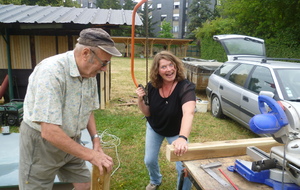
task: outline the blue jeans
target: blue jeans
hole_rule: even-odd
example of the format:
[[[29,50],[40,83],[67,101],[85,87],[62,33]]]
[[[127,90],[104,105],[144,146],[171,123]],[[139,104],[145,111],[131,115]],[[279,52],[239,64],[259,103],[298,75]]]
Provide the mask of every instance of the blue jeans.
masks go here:
[[[160,169],[158,161],[158,157],[161,145],[165,137],[170,145],[174,140],[178,139],[178,135],[171,137],[167,137],[157,134],[147,122],[146,138],[145,151],[145,156],[144,161],[148,170],[150,177],[150,183],[158,185],[160,185],[162,181],[162,174],[160,173]],[[181,161],[177,161],[179,162],[176,162],[176,167],[178,175],[177,182],[177,190],[180,181],[180,177],[183,169],[183,166]],[[190,180],[186,177],[184,180],[183,186],[183,190],[190,190],[192,185]]]

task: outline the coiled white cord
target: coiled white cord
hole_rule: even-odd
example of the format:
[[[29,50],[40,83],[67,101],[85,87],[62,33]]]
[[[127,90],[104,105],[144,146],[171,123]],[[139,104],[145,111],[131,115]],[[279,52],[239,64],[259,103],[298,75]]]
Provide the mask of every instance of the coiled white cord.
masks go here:
[[[98,133],[100,137],[101,141],[100,141],[102,148],[108,149],[110,148],[114,148],[115,150],[116,156],[118,161],[118,165],[115,170],[111,173],[111,177],[120,167],[120,161],[118,152],[118,148],[116,148],[120,145],[121,141],[120,138],[114,135],[108,133],[106,128],[102,133],[98,132]]]

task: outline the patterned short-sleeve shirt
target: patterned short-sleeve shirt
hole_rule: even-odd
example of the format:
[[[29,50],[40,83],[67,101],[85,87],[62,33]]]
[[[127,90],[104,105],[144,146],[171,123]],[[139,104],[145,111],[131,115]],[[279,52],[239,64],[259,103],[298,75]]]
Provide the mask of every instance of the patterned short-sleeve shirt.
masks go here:
[[[31,75],[30,74],[26,95],[24,101],[24,113],[23,120],[31,127],[37,130],[41,131],[41,127],[39,123],[42,122],[49,123],[61,126],[68,136],[73,137],[79,135],[81,131],[86,128],[91,112],[99,108],[99,101],[97,89],[96,77],[88,78],[82,78],[77,67],[73,50],[65,53],[53,56],[43,60],[42,62],[37,65]]]

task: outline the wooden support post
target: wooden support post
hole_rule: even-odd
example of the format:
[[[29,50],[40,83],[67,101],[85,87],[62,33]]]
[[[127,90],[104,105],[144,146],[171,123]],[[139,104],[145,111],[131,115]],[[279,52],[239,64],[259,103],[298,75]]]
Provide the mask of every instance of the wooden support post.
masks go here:
[[[149,57],[153,57],[153,46],[154,42],[152,41],[151,40],[150,49],[150,53]]]
[[[166,152],[166,156],[169,161],[183,161],[203,159],[216,158],[224,157],[237,156],[246,155],[246,148],[249,146],[254,146],[266,152],[270,152],[270,148],[274,146],[281,146],[283,145],[277,142],[271,137],[264,137],[262,138],[241,139],[237,140],[219,141],[199,143],[190,143],[188,149],[187,153],[180,157],[174,154],[174,149],[173,145],[167,145]]]
[[[104,174],[102,175],[100,175],[100,172],[98,167],[94,165],[93,164],[92,168],[91,189],[92,190],[109,190],[110,188],[110,181],[111,173],[108,173],[105,167],[104,170]]]
[[[184,57],[186,57],[187,56],[188,44],[185,44],[184,47]]]

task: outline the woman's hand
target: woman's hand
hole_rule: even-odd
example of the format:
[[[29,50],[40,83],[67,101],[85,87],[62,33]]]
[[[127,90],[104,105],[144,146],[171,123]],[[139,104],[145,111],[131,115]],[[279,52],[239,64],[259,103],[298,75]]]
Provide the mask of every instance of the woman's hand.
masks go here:
[[[174,153],[177,156],[181,156],[187,152],[188,150],[188,145],[187,141],[183,138],[180,138],[176,139],[176,140],[172,142],[172,144],[174,147],[175,148]]]
[[[142,101],[143,100],[143,96],[147,95],[146,94],[143,88],[142,87],[138,87],[136,90],[136,94],[138,95],[138,99]]]
[[[149,105],[148,106],[149,101],[146,105],[146,102],[145,102],[143,97],[147,94],[146,93],[143,87],[139,87],[136,89],[136,93],[138,96],[138,106],[141,111],[146,117],[150,116]]]

